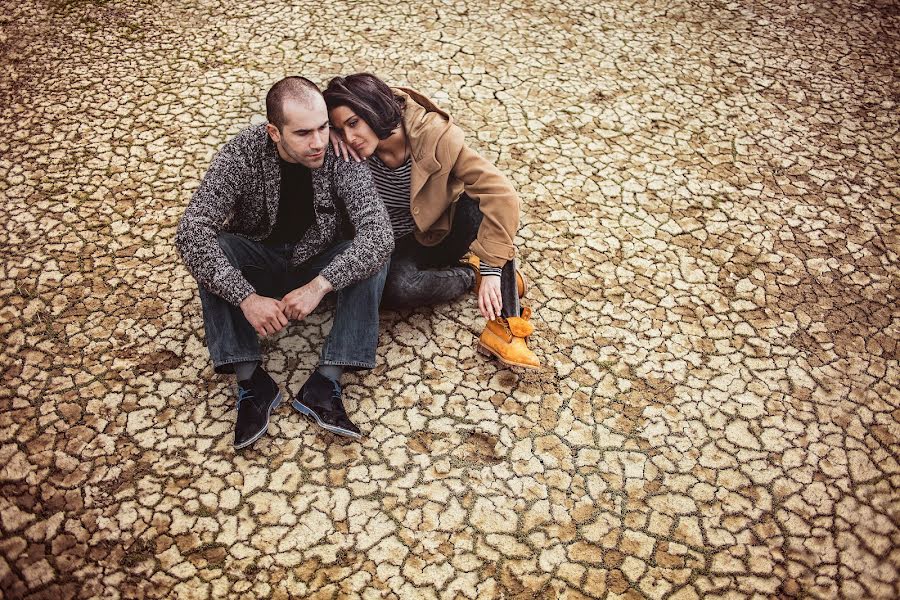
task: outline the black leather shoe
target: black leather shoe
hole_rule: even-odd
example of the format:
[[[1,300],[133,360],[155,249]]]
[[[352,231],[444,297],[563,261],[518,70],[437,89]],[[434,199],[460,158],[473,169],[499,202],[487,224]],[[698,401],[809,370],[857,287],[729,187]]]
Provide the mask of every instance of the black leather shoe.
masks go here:
[[[270,412],[282,402],[282,396],[275,382],[264,370],[259,364],[248,380],[238,382],[238,398],[234,445],[235,449],[240,449],[250,445],[262,436],[268,428]]]
[[[336,434],[357,439],[361,438],[361,431],[350,420],[345,411],[341,400],[342,394],[340,384],[326,377],[317,371],[314,371],[300,390],[299,395],[292,401],[292,406],[302,414],[310,418],[326,430]]]

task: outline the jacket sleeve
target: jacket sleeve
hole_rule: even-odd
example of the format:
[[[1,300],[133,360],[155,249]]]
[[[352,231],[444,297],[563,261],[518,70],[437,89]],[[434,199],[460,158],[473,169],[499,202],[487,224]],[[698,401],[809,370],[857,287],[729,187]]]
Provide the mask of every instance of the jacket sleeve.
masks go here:
[[[483,261],[489,265],[502,268],[507,261],[515,257],[514,237],[518,229],[520,216],[520,201],[514,189],[506,177],[489,161],[465,144],[462,130],[453,125],[446,135],[450,136],[446,147],[461,149],[456,157],[451,171],[452,175],[463,182],[465,193],[478,203],[483,217],[476,239],[469,248]]]
[[[242,172],[250,167],[247,161],[236,149],[233,143],[224,146],[215,156],[210,167],[192,198],[179,223],[176,235],[176,246],[188,270],[205,289],[221,297],[236,307],[255,290],[238,269],[232,266],[218,242],[218,236],[229,219],[233,217],[237,200],[244,192],[242,185],[251,179]]]
[[[353,161],[334,160],[333,189],[338,197],[336,201],[344,204],[347,214],[355,229],[355,234],[349,246],[321,271],[321,275],[331,283],[336,291],[372,275],[388,260],[394,248],[393,233],[387,211],[378,195],[367,165]]]

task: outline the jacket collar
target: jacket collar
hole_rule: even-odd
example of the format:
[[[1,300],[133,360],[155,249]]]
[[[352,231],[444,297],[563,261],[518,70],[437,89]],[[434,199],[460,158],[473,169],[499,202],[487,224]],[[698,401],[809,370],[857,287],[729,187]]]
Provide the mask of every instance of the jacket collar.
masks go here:
[[[437,156],[438,142],[453,124],[452,117],[438,107],[429,99],[420,93],[410,88],[393,88],[394,94],[406,100],[403,118],[403,125],[411,151],[413,165],[411,179],[411,199],[416,196],[432,174],[438,172],[442,167]]]

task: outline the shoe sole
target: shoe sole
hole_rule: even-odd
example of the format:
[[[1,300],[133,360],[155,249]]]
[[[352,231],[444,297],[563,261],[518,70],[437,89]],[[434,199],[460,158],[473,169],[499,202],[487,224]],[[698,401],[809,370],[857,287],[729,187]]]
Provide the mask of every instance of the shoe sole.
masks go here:
[[[300,413],[325,430],[335,434],[356,439],[361,439],[362,435],[346,429],[328,424],[321,420],[314,412],[299,401],[295,399],[292,403],[292,406]]]
[[[525,274],[517,269],[518,276],[521,276],[523,285],[522,293],[518,295],[520,300],[524,298],[528,291],[530,287],[530,281]]]
[[[541,371],[542,367],[523,363],[519,363],[505,359],[490,348],[480,342],[477,343],[477,351],[485,356],[494,357],[502,363],[508,366],[529,370],[537,371]]]
[[[267,410],[265,425],[263,427],[259,432],[250,439],[244,442],[239,445],[235,444],[234,446],[235,450],[239,450],[252,444],[265,434],[269,425],[271,412],[281,404],[283,398],[281,392],[279,391]]]

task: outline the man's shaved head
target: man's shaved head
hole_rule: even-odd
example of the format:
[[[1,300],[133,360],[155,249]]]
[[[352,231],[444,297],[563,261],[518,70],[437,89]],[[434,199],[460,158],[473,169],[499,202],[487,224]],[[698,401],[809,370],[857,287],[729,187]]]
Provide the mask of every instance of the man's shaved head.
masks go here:
[[[289,76],[275,83],[268,92],[266,98],[266,106],[267,120],[281,131],[285,122],[284,106],[287,101],[294,101],[309,107],[314,101],[315,97],[321,97],[321,93],[317,85],[308,79],[300,76]]]

